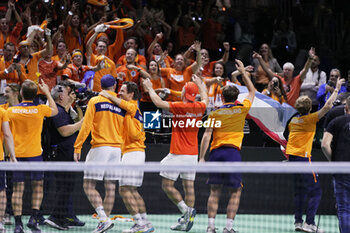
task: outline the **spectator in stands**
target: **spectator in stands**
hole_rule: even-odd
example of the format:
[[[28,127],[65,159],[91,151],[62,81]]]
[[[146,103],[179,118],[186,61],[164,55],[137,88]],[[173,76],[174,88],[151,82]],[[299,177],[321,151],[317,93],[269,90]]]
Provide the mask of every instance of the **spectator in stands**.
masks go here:
[[[71,88],[69,82],[65,81],[58,84],[51,90],[51,94],[57,106],[58,112],[56,116],[49,118],[47,123],[50,139],[51,152],[50,157],[51,161],[74,161],[73,157],[74,153],[74,143],[82,125],[83,119],[82,110],[78,111],[78,119],[74,120],[71,116],[71,107],[76,98],[75,92]],[[68,203],[74,189],[75,183],[76,173],[56,172],[55,175],[56,182],[55,197],[55,201],[51,210],[51,214],[48,219],[45,220],[45,223],[54,228],[61,230],[66,230],[70,227],[68,226],[77,225],[76,223],[80,223],[80,227],[86,224],[78,220],[76,216],[69,216]],[[74,220],[72,222],[68,221],[67,217]]]
[[[37,105],[33,103],[33,101],[37,93],[38,89],[37,85],[31,80],[25,80],[22,85],[20,92],[23,100],[21,104],[12,107],[7,110],[8,116],[9,116],[11,129],[14,136],[14,141],[16,157],[18,161],[34,162],[43,161],[41,143],[41,135],[44,117],[56,116],[57,112],[57,107],[50,94],[48,86],[40,79],[39,86],[40,90],[46,95],[49,105]],[[19,233],[24,233],[23,224],[21,219],[22,213],[22,205],[24,189],[24,183],[26,176],[31,178],[32,186],[32,213],[27,225],[32,231],[40,231],[38,216],[43,196],[43,183],[44,173],[41,171],[34,171],[27,174],[23,171],[13,172],[13,182],[14,182],[12,199],[15,222],[15,228],[14,232]],[[23,112],[32,113],[30,114],[23,114]],[[27,142],[30,137],[31,143]]]
[[[319,103],[317,99],[317,93],[321,85],[325,84],[327,80],[327,77],[325,72],[320,70],[319,68],[320,60],[318,56],[315,56],[311,64],[311,66],[307,73],[306,72],[306,77],[301,86],[300,92],[300,96],[306,95],[307,96],[312,100],[312,112],[316,112],[319,108],[318,107]]]
[[[278,77],[276,76],[272,78],[272,79],[268,84],[267,88],[262,91],[262,94],[266,95],[277,101],[281,104],[287,101],[287,96],[283,87],[281,79]]]
[[[340,71],[337,69],[332,69],[330,72],[329,80],[328,82],[321,85],[318,90],[317,95],[317,99],[319,102],[318,110],[319,109],[321,109],[325,104],[327,100],[328,100],[335,89],[336,85],[337,79],[342,77],[341,76]],[[339,89],[339,93],[345,92],[347,91],[345,86],[344,85]]]
[[[161,68],[161,76],[164,78],[165,82],[165,86],[170,89],[176,91],[181,91],[184,85],[191,80],[191,76],[196,73],[201,66],[201,62],[200,47],[201,43],[199,41],[195,41],[192,46],[193,48],[196,52],[196,62],[195,62],[191,65],[187,67],[185,65],[185,60],[183,55],[181,54],[177,54],[175,58],[174,67],[175,68]],[[179,100],[179,98],[177,97],[173,97],[168,100]]]
[[[102,69],[102,60],[95,66],[91,66],[83,65],[83,56],[81,51],[77,49],[72,52],[71,58],[72,60],[72,64],[69,64],[66,69],[64,69],[62,77],[65,79],[74,83],[79,83],[83,80],[85,72],[91,70],[95,72],[101,69]]]
[[[23,66],[25,70],[26,77],[31,80],[37,82],[38,82],[38,63],[40,58],[44,57],[51,56],[52,52],[51,34],[51,30],[47,28],[45,30],[45,34],[47,42],[47,44],[46,48],[38,52],[31,54],[29,49],[30,43],[29,41],[23,41],[19,43],[19,53],[15,60],[17,62]],[[39,31],[37,31],[33,33],[37,33]]]
[[[311,151],[316,128],[316,123],[332,108],[332,104],[336,97],[344,80],[338,79],[336,87],[331,96],[323,107],[318,111],[310,114],[312,106],[312,102],[310,98],[306,96],[299,97],[296,101],[295,107],[299,114],[292,118],[288,126],[289,132],[290,132],[286,149],[286,153],[289,157],[289,162],[311,162],[312,158]],[[321,198],[322,192],[319,180],[317,174],[313,173],[314,174],[294,174],[294,187],[295,195],[294,193],[295,211],[295,231],[316,232],[325,232],[317,226],[315,222],[315,217]],[[304,207],[304,201],[306,197],[308,199],[307,206],[306,220],[304,223],[302,218]]]
[[[262,92],[268,85],[268,84],[271,80],[270,78],[265,71],[264,71],[257,58],[254,58],[252,62],[253,68],[254,66],[255,85],[256,89],[260,92]],[[282,70],[277,60],[273,57],[271,49],[268,44],[265,43],[260,46],[259,53],[262,57],[262,58],[269,67],[272,72],[276,73],[282,73]]]
[[[147,52],[149,56],[149,61],[154,60],[159,64],[161,68],[169,68],[173,66],[174,61],[169,55],[168,57],[168,52],[167,50],[163,51],[161,46],[162,45],[158,43],[159,40],[163,38],[163,33],[158,33],[150,45],[147,50]]]
[[[143,118],[141,113],[137,106],[137,101],[139,98],[139,88],[134,82],[124,82],[119,92],[120,98],[110,95],[107,91],[102,91],[101,95],[107,98],[120,107],[121,100],[129,101],[128,102],[133,104],[132,110],[125,115],[124,122],[122,155],[121,164],[144,164],[145,160],[145,147],[144,143],[145,139],[145,133],[143,127]],[[136,188],[141,187],[143,179],[143,172],[135,171],[123,171],[119,184],[119,192],[128,211],[133,217],[136,223],[129,229],[122,231],[125,232],[150,232],[154,231],[154,228],[147,218],[146,207],[143,199]]]
[[[176,36],[176,43],[177,51],[184,51],[193,44],[193,41],[195,41],[197,37],[197,35],[200,29],[200,24],[199,26],[198,22],[192,20],[192,17],[188,14],[182,15],[182,13],[181,4],[178,4],[178,13],[177,17],[173,20],[172,27],[174,32]],[[179,24],[179,21],[181,17],[181,24]]]
[[[329,111],[325,117],[322,127],[324,128],[324,130],[326,129],[328,125],[331,121],[339,116],[346,114],[345,110],[346,99],[350,96],[350,92],[343,92],[338,95],[334,103],[334,107]]]
[[[84,47],[83,40],[84,42],[84,36],[82,31],[78,6],[79,8],[79,3],[74,1],[69,12],[65,20],[65,25],[64,40],[66,41],[67,45],[68,51],[71,52],[76,49],[83,51]]]
[[[96,50],[96,54],[93,53],[92,49],[92,45],[99,33],[102,33],[107,30],[107,26],[103,24],[99,24],[101,25],[96,26],[94,34],[91,37],[88,41],[86,47],[86,57],[89,65],[95,66],[102,61],[103,65],[102,69],[99,70],[95,72],[93,81],[94,83],[92,91],[100,92],[102,90],[100,85],[101,81],[101,78],[105,75],[109,74],[116,78],[117,77],[117,73],[115,64],[112,59],[111,59],[107,56],[106,55],[108,47],[108,44],[103,40],[98,40],[97,43]]]
[[[131,37],[125,42],[124,46],[126,49],[127,50],[131,48],[135,50],[136,52],[135,62],[145,69],[147,68],[147,62],[146,58],[142,55],[137,53],[139,44],[138,45],[138,41],[136,37]],[[122,55],[118,60],[116,66],[118,67],[127,64],[127,62],[126,55]]]
[[[136,50],[132,48],[129,48],[126,52],[125,58],[126,60],[126,64],[118,67],[117,70],[119,82],[118,83],[118,93],[121,87],[121,86],[124,81],[131,81],[135,83],[140,87],[140,73],[143,68],[136,62],[137,54]]]
[[[24,67],[16,63],[13,63],[13,58],[15,54],[16,49],[13,43],[9,42],[4,45],[3,54],[4,54],[0,59],[0,77],[1,81],[0,94],[0,103],[4,103],[5,101],[4,96],[6,84],[15,83],[19,84],[19,83],[24,81],[26,78]]]
[[[346,98],[345,111],[345,115],[338,117],[330,122],[327,128],[322,141],[322,148],[323,152],[329,161],[343,162],[344,161],[349,162],[350,160],[349,152],[350,138],[350,97]],[[333,176],[334,182],[333,182],[337,208],[337,216],[338,216],[340,232],[350,232],[350,174],[334,174]]]
[[[20,33],[22,29],[23,25],[22,19],[21,18],[16,10],[14,1],[8,1],[8,9],[5,18],[1,18],[0,21],[0,56],[4,55],[3,54],[3,49],[5,44],[9,42],[14,43],[12,44],[17,45],[17,41],[20,36]],[[14,30],[10,31],[9,22],[11,22],[11,18],[12,12],[15,14],[16,22],[17,20],[16,25],[13,29]]]
[[[265,71],[271,80],[274,76],[278,76],[282,82],[284,88],[286,92],[287,98],[287,103],[294,107],[295,103],[295,102],[298,97],[299,97],[301,84],[305,78],[306,74],[310,67],[315,55],[315,51],[313,47],[309,51],[309,56],[306,62],[302,71],[297,76],[293,77],[294,66],[293,64],[288,62],[283,65],[283,77],[279,76],[273,72],[271,70],[266,63],[262,58],[262,56],[255,52],[254,51],[253,58],[257,58],[264,71]]]
[[[248,89],[248,95],[239,106],[234,104],[238,98],[239,90],[234,86],[225,86],[222,90],[222,96],[223,104],[220,108],[209,115],[208,120],[212,118],[217,119],[221,122],[222,126],[218,128],[208,127],[203,136],[200,148],[200,162],[205,162],[205,157],[212,135],[213,139],[211,144],[209,161],[240,162],[241,158],[239,151],[242,144],[244,126],[246,117],[254,99],[256,90],[241,61],[237,60],[237,69],[243,76],[243,80]],[[234,233],[233,226],[233,222],[239,207],[242,185],[242,175],[237,173],[223,174],[219,174],[209,174],[208,184],[210,184],[210,195],[208,199],[208,224],[207,233],[216,233],[215,228],[215,218],[217,213],[221,191],[223,186],[229,187],[230,197],[227,207],[227,217],[226,226],[222,233]]]
[[[171,121],[201,120],[205,111],[208,100],[204,84],[199,77],[193,75],[193,82],[187,82],[183,88],[181,96],[183,101],[179,102],[168,102],[161,100],[152,87],[152,82],[147,78],[143,83],[145,91],[149,93],[150,97],[155,105],[160,108],[169,110],[175,117]],[[174,172],[161,172],[162,180],[162,188],[169,198],[179,209],[183,215],[174,226],[171,226],[170,230],[175,230],[188,231],[192,228],[194,219],[196,212],[194,208],[195,198],[194,187],[195,173],[190,172],[186,173]],[[170,152],[161,162],[163,164],[197,164],[198,156],[198,142],[197,140],[198,128],[194,127],[182,128],[177,123],[177,126],[172,125],[172,135],[171,139]],[[175,182],[178,178],[180,174],[185,192],[185,202],[183,199],[181,194],[175,187]],[[196,103],[195,99],[199,89],[201,101]],[[199,52],[200,47],[197,47],[197,55]]]
[[[122,100],[119,106],[115,105],[108,99],[102,96],[97,96],[90,99],[87,107],[83,124],[74,145],[74,159],[77,163],[80,158],[82,146],[91,131],[92,138],[91,142],[92,146],[86,157],[86,163],[104,162],[115,163],[119,163],[121,158],[121,147],[123,143],[122,134],[123,136],[123,125],[125,113],[131,111],[134,105],[126,101]],[[103,232],[113,227],[113,224],[109,217],[113,207],[115,196],[116,181],[121,177],[116,171],[102,171],[98,172],[94,171],[88,171],[84,172],[84,190],[91,204],[95,209],[99,219],[99,222],[94,232]],[[102,89],[107,91],[110,95],[115,96],[116,82],[115,78],[111,75],[105,75],[101,80],[101,85]],[[104,180],[105,190],[105,197],[103,201],[96,188],[96,182]],[[112,111],[109,109],[115,109]]]

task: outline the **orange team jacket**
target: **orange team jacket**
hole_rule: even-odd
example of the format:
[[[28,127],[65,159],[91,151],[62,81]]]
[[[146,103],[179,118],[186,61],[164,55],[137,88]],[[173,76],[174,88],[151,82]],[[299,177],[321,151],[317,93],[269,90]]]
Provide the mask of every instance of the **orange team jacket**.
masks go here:
[[[248,113],[252,103],[248,99],[244,99],[242,104],[226,103],[216,110],[210,113],[207,120],[217,121],[221,121],[221,127],[213,129],[213,139],[211,145],[211,150],[215,149],[224,145],[231,145],[239,150],[241,149],[243,137],[244,135],[243,130],[245,122],[245,119]]]
[[[135,62],[140,65],[147,66],[147,61],[145,57],[143,55],[137,54],[136,59],[135,57]],[[125,65],[127,64],[126,60],[125,55],[123,55],[118,59],[117,64],[118,65]]]
[[[73,64],[69,64],[66,69],[63,70],[63,75],[67,77],[72,80],[79,82],[84,78],[84,75],[86,71],[90,70],[89,66],[83,65],[79,67],[78,67]]]
[[[12,32],[9,33],[5,39],[5,35],[4,37],[3,33],[0,32],[0,48],[1,54],[3,49],[4,48],[4,44],[8,42],[12,42],[17,48],[17,43],[18,39],[20,36],[20,32],[21,32],[23,27],[23,23],[19,22],[17,22],[16,25],[12,31]]]
[[[289,136],[287,145],[286,150],[286,155],[291,155],[309,158],[311,155],[313,140],[315,133],[316,128],[316,124],[319,120],[317,111],[307,115],[298,115],[292,118],[288,126],[289,130]]]
[[[126,113],[124,120],[124,124],[123,137],[124,143],[122,144],[122,148],[121,150],[123,154],[128,152],[139,151],[144,151],[145,145],[144,146],[145,137],[146,139],[145,134],[143,126],[143,117],[141,112],[138,108],[137,103],[137,101],[132,100],[128,102],[132,104],[132,106],[130,112]]]
[[[6,74],[4,70],[12,64],[12,61],[9,61],[5,62],[4,57],[1,57],[0,60],[0,79],[6,79],[6,82],[9,83],[15,83],[19,84],[25,80],[26,78],[27,80],[26,73],[26,72],[23,66],[21,66],[21,73],[20,77],[16,71]]]
[[[8,122],[9,120],[6,110],[4,108],[0,108],[0,133],[1,131],[0,138],[1,142],[3,142],[2,123],[4,122]],[[0,146],[0,161],[3,161],[4,159],[4,153],[3,146]]]
[[[71,25],[70,27],[69,25],[65,33],[64,34],[64,39],[67,45],[67,48],[70,53],[75,49],[80,49],[80,51],[84,51],[83,42],[84,42],[82,37],[80,36],[82,35],[77,36],[73,33]]]
[[[191,81],[192,75],[192,68],[193,67],[189,66],[182,71],[177,71],[176,69],[172,68],[161,68],[161,75],[164,79],[165,83],[165,86],[170,89],[176,91],[182,91],[182,89],[186,82],[187,82]],[[170,101],[180,101],[180,98],[178,98],[174,96],[170,96]]]
[[[94,54],[91,54],[90,60],[90,64],[91,66],[95,66],[102,60],[104,60],[104,68],[96,72],[95,72],[93,81],[94,79],[93,91],[99,92],[102,90],[101,87],[101,79],[104,75],[109,74],[110,74],[114,77],[117,77],[117,73],[115,64],[111,59],[106,56],[98,56]]]
[[[88,135],[91,133],[92,138],[91,143],[91,147],[94,148],[104,146],[117,147],[121,147],[123,143],[123,138],[122,138],[124,127],[124,119],[127,112],[131,112],[133,108],[133,104],[123,100],[121,102],[120,107],[114,104],[108,99],[102,96],[97,96],[90,99],[85,115],[85,118],[80,131],[78,135],[74,145],[75,153],[80,153],[83,144]],[[109,94],[116,96],[115,92],[108,91]]]
[[[124,36],[123,29],[117,29],[117,32],[116,37],[113,44],[108,45],[107,50],[106,56],[115,62],[117,61],[117,57],[119,58],[118,54],[120,54],[123,46],[124,40]],[[87,35],[85,40],[85,44],[87,44],[87,42],[92,35],[94,31],[92,29]],[[94,42],[92,45],[92,50],[95,55],[96,53],[96,45]]]
[[[197,127],[195,122],[202,119],[204,113],[206,109],[206,104],[202,102],[186,102],[188,103],[180,102],[168,102],[170,107],[169,111],[174,114],[174,118],[172,120],[172,132],[170,148],[170,153],[180,155],[198,155],[198,141],[197,137],[199,128]]]
[[[126,81],[130,81],[134,82],[139,86],[137,87],[141,88],[140,81],[140,74],[137,70],[131,69],[131,70],[126,67],[126,65],[121,65],[123,66],[119,66],[116,70],[117,73],[119,74],[119,73],[123,74],[122,77],[123,79],[118,81],[118,89],[117,87],[118,93],[121,87],[123,82]],[[142,67],[138,66],[137,67],[144,70]]]
[[[46,105],[37,105],[30,101],[24,101],[18,105],[7,108],[7,113],[10,121],[10,125],[14,140],[14,142],[16,157],[20,158],[24,158],[40,156],[42,154],[41,141],[41,135],[44,117],[50,117],[52,112],[50,107]]]

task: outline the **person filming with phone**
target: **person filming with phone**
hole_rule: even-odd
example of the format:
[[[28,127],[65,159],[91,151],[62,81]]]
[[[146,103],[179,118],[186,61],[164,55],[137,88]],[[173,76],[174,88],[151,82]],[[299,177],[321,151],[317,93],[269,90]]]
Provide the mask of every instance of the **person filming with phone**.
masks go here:
[[[262,94],[266,95],[277,101],[281,104],[285,102],[286,102],[287,97],[281,81],[280,78],[279,78],[275,76],[269,82],[267,88],[262,91]]]

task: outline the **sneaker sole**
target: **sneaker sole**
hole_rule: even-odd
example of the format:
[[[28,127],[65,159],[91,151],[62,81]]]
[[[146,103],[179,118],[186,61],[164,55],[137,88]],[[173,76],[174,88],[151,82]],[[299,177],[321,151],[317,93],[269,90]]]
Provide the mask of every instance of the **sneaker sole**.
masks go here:
[[[110,229],[114,226],[114,223],[110,223],[112,224],[110,225],[105,229],[98,231],[93,231],[93,233],[103,233]]]
[[[194,219],[196,215],[196,211],[197,210],[193,209],[192,213],[189,219],[189,222],[186,228],[186,232],[190,231],[194,223]]]

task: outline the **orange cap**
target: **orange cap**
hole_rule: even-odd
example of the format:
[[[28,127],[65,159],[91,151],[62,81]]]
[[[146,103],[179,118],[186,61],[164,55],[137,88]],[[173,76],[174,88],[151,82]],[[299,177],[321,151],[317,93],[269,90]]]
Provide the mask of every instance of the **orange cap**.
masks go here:
[[[184,87],[185,87],[185,98],[191,101],[194,101],[196,96],[198,92],[198,86],[193,82],[187,82]]]

